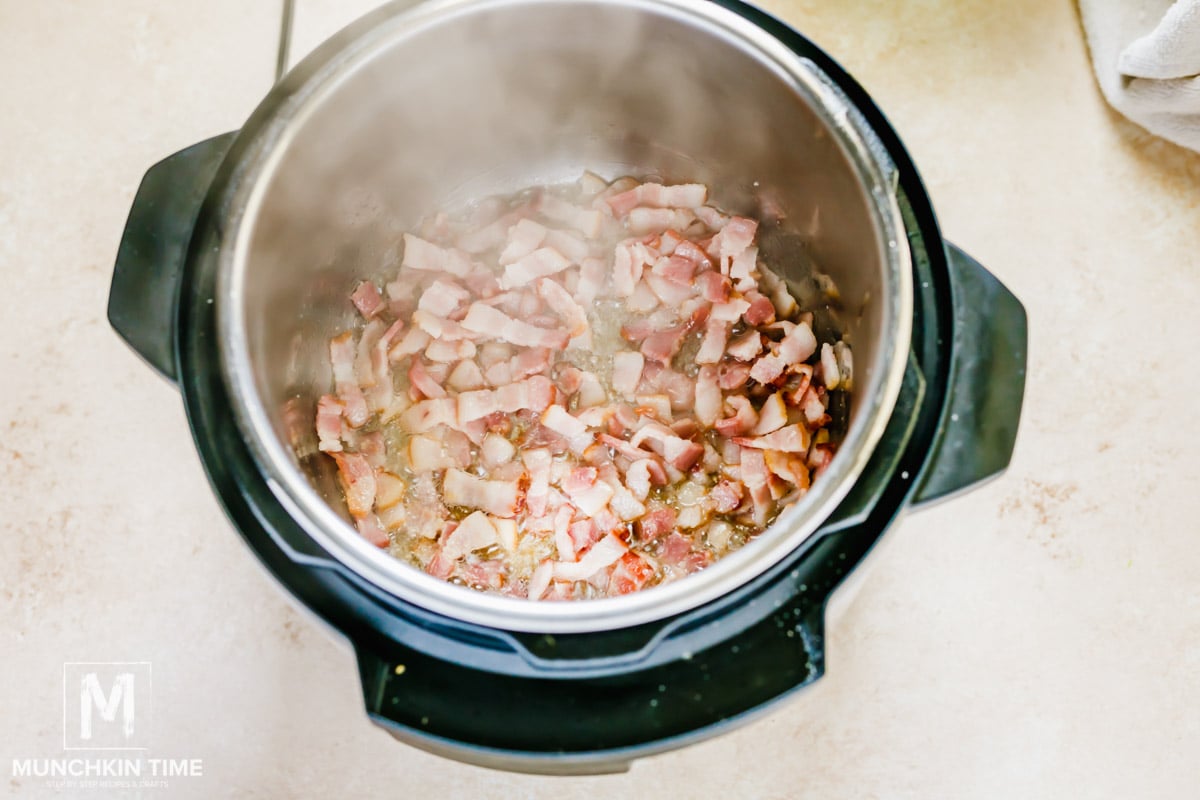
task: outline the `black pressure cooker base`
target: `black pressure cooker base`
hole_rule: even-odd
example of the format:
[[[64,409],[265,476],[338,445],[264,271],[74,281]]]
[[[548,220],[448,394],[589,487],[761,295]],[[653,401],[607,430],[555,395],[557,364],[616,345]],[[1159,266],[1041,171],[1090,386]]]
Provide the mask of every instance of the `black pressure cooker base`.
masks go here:
[[[623,768],[632,759],[722,732],[815,681],[824,671],[824,610],[831,593],[863,559],[906,505],[946,493],[1003,468],[1011,452],[1024,382],[1025,325],[1023,308],[986,271],[944,243],[917,171],[889,125],[860,87],[820,50],[777,20],[738,2],[721,2],[759,25],[832,76],[876,132],[897,167],[899,200],[913,263],[914,315],[908,370],[884,437],[845,500],[810,540],[769,571],[720,599],[672,618],[623,629],[585,634],[542,636],[486,628],[437,615],[384,592],[339,564],[307,537],[268,487],[236,425],[220,370],[214,304],[216,259],[205,256],[221,246],[221,197],[247,144],[229,134],[178,154],[149,172],[135,201],[115,271],[109,313],[115,328],[158,369],[178,379],[202,464],[234,526],[269,571],[297,598],[349,639],[357,651],[366,707],[374,720],[398,738],[431,751],[482,765],[538,772],[599,772]],[[1000,425],[972,416],[991,403],[1007,404]],[[171,315],[149,290],[179,286]],[[252,131],[269,119],[270,107],[261,107],[246,125]],[[151,334],[163,328],[173,331],[173,352]],[[947,427],[946,419],[961,417],[972,424]],[[980,431],[987,431],[986,446],[974,446]],[[145,309],[158,309],[159,318],[147,319]]]

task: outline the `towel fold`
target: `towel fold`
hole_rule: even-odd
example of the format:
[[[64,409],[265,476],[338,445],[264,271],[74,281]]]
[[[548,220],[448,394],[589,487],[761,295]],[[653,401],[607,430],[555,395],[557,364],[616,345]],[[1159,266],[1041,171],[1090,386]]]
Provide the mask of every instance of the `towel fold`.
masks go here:
[[[1200,151],[1200,0],[1078,0],[1099,84],[1106,98],[1115,109],[1151,132],[1182,146]]]

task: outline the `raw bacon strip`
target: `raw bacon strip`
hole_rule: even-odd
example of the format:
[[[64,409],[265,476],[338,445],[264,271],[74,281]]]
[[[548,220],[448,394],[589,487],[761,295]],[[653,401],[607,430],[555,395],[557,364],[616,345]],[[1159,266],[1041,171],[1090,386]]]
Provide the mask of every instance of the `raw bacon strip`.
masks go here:
[[[506,266],[505,271],[500,280],[501,289],[510,289],[526,285],[541,277],[547,277],[563,271],[571,265],[571,261],[555,249],[542,247]]]
[[[790,453],[808,453],[811,438],[808,430],[804,425],[794,424],[782,428],[766,435],[752,438],[734,437],[733,441],[744,448],[752,448],[762,450],[773,450]]]
[[[351,300],[363,318],[369,320],[376,316],[385,305],[376,285],[369,281],[362,281],[356,287],[351,295]]]
[[[542,347],[558,350],[565,349],[570,337],[566,331],[541,328],[519,320],[514,320],[495,308],[476,301],[471,305],[462,323],[463,327],[472,332],[526,347]]]
[[[460,393],[457,398],[457,418],[464,424],[498,412],[505,413],[512,413],[527,409],[540,413],[546,409],[553,401],[555,389],[551,381],[543,376],[533,376],[523,381],[506,385],[494,390],[479,390]]]
[[[443,484],[443,496],[448,505],[474,508],[499,517],[514,517],[521,508],[521,493],[518,481],[501,481],[481,479],[461,470],[452,468],[447,470]]]
[[[655,183],[643,183],[628,191],[606,198],[608,204],[616,216],[621,217],[628,215],[637,206],[646,206],[656,208],[684,208],[689,209],[699,206],[703,206],[707,199],[707,187],[702,184],[680,184],[668,186]]]
[[[442,248],[416,236],[406,233],[403,237],[405,247],[401,266],[418,270],[448,273],[460,278],[466,277],[472,270],[472,263],[467,255],[459,251]]]
[[[345,418],[352,428],[359,428],[368,421],[369,413],[363,393],[355,373],[355,347],[352,333],[348,331],[330,340],[330,355],[333,371],[336,393],[344,408]]]

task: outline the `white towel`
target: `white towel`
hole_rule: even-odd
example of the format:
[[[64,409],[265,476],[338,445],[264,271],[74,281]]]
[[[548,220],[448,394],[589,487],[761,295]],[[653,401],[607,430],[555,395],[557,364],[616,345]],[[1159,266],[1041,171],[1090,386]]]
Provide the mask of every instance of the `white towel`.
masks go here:
[[[1153,133],[1185,147],[1200,151],[1200,0],[1078,0],[1100,87],[1111,105],[1124,115]]]

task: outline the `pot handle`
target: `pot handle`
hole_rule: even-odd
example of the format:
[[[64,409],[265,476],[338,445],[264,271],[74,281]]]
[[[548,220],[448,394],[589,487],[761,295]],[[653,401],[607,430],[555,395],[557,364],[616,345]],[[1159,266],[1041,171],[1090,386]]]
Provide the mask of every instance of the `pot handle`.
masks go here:
[[[1024,391],[1027,350],[1027,316],[1021,302],[985,268],[957,247],[947,244],[953,303],[954,329],[947,399],[937,435],[913,496],[914,506],[943,499],[1000,474],[1009,465],[1016,438]]]
[[[213,178],[236,134],[231,132],[201,142],[169,156],[151,167],[143,178],[132,205],[118,250],[109,296],[108,320],[123,340],[155,370],[172,382],[176,381],[174,320],[180,281],[194,224]]]

